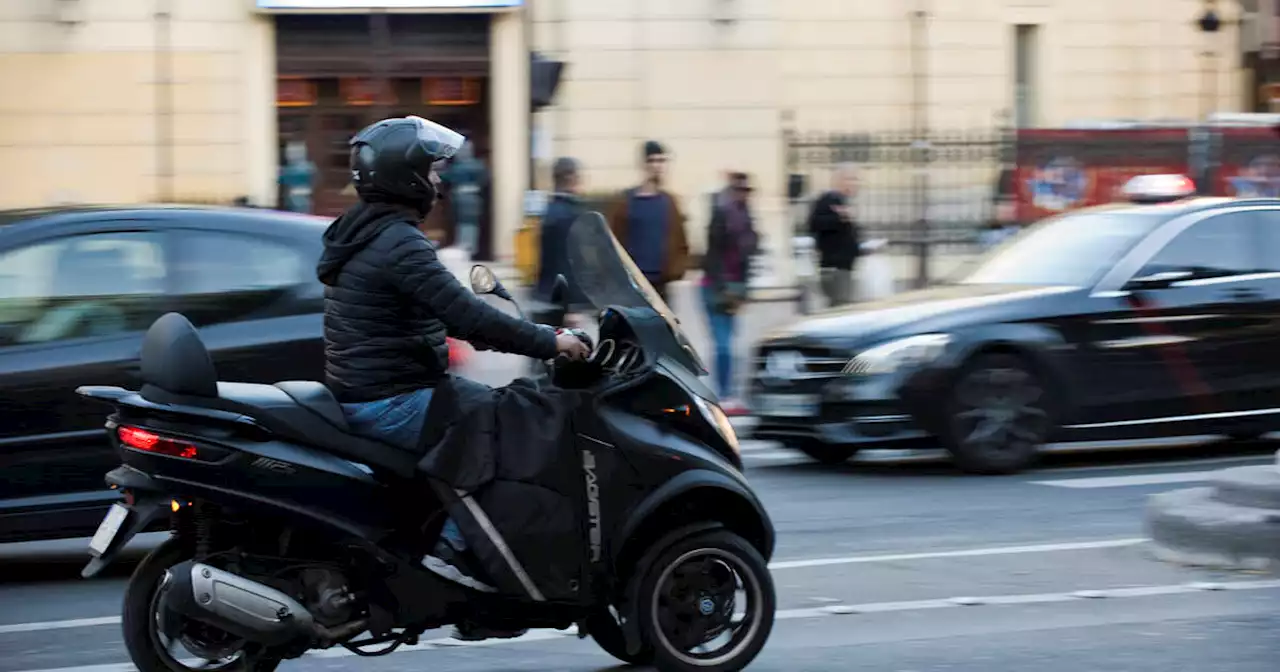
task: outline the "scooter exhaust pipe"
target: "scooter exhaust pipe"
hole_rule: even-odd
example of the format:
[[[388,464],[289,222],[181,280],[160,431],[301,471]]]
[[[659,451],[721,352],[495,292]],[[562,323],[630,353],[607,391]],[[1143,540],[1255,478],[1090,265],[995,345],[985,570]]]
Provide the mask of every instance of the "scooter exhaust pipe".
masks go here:
[[[302,605],[285,593],[246,578],[194,561],[187,561],[168,569],[163,606],[179,614],[208,624],[250,641],[270,646],[282,645],[299,640],[314,641],[319,633],[313,615]]]

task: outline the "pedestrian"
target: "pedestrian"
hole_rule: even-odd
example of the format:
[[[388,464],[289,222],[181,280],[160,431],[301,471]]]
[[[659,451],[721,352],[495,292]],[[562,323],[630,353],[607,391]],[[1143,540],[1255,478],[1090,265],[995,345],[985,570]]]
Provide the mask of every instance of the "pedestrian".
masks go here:
[[[285,148],[286,163],[280,170],[279,180],[284,192],[284,209],[291,212],[311,214],[312,210],[312,190],[316,167],[308,160],[306,145],[299,141],[290,141]]]
[[[851,164],[841,164],[836,167],[833,177],[833,188],[820,196],[815,202],[808,218],[808,226],[818,252],[821,284],[830,306],[835,307],[851,303],[853,299],[853,269],[860,250],[860,237],[852,212],[851,200],[857,192],[857,169]]]
[[[740,172],[730,173],[728,186],[714,200],[707,232],[707,243],[703,261],[702,297],[714,346],[715,383],[726,414],[742,414],[747,409],[734,394],[733,375],[734,339],[737,315],[746,302],[751,257],[757,252],[758,240],[750,207],[750,196],[753,191],[748,175]]]
[[[643,144],[644,182],[638,186],[624,191],[609,208],[608,222],[614,234],[637,266],[665,302],[668,298],[667,289],[669,283],[682,279],[688,269],[689,249],[684,225],[686,220],[676,197],[663,188],[669,158],[665,149],[659,142],[651,140]]]
[[[481,190],[487,180],[488,172],[483,161],[476,157],[471,143],[467,143],[460,148],[458,155],[454,157],[441,177],[450,187],[449,197],[454,216],[455,233],[454,235],[455,245],[465,250],[473,257],[477,254],[479,243],[479,223],[482,207]]]
[[[578,217],[586,211],[581,199],[581,165],[574,158],[564,157],[557,160],[552,167],[554,192],[547,206],[540,224],[539,243],[539,270],[533,298],[542,302],[549,302],[557,275],[564,275],[569,284],[567,298],[571,311],[583,310],[588,301],[573,278],[568,257],[568,236],[571,227]]]

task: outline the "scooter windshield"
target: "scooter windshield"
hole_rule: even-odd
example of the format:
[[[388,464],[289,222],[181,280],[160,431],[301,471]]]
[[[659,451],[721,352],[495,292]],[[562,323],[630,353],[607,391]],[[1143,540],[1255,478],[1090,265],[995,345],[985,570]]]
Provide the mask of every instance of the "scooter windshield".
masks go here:
[[[613,306],[631,309],[647,309],[661,316],[669,326],[672,339],[668,342],[642,344],[647,348],[656,348],[658,353],[679,361],[699,375],[706,375],[707,370],[680,326],[674,313],[648,281],[610,230],[604,217],[596,212],[587,212],[577,218],[570,228],[567,243],[569,263],[575,282],[594,307],[600,310]]]

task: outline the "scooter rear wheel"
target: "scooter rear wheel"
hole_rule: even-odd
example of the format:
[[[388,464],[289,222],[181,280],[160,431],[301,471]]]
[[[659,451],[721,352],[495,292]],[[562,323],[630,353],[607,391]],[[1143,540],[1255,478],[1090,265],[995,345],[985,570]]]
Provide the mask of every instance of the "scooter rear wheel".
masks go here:
[[[170,672],[186,670],[216,672],[274,672],[280,660],[250,655],[243,649],[232,650],[228,655],[205,659],[214,665],[192,667],[181,659],[214,656],[214,649],[230,643],[231,635],[209,627],[183,628],[185,634],[177,640],[165,641],[160,623],[168,615],[162,612],[161,598],[166,572],[170,567],[190,559],[191,554],[177,538],[171,538],[152,551],[136,568],[126,588],[122,617],[123,640],[134,664],[142,672]],[[227,659],[219,665],[219,659]]]

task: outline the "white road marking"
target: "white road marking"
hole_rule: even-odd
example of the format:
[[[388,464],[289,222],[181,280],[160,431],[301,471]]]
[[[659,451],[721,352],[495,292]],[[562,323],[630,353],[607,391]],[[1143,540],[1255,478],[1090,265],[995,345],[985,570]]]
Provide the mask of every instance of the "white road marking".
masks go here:
[[[8,634],[41,631],[55,629],[67,629],[120,624],[120,617],[116,616],[107,617],[87,618],[58,621],[11,624],[7,625],[0,625],[0,634]]]
[[[1131,471],[1137,469],[1199,467],[1219,464],[1245,466],[1270,464],[1269,458],[1258,455],[1238,455],[1221,457],[1183,460],[1146,462],[1130,464],[1057,467],[1038,469],[1026,472],[1030,474],[1054,475],[1059,474],[1113,472]]]
[[[771,563],[770,570],[774,571],[824,566],[934,559],[1046,553],[1134,546],[1147,542],[1147,538],[1121,538],[1100,540],[1050,543],[1027,545],[988,547],[943,551],[834,557],[780,561]],[[0,635],[61,629],[69,629],[120,624],[119,616],[102,617],[13,624],[0,624]]]
[[[1220,471],[1197,471],[1195,472],[1180,472],[1101,477],[1030,481],[1031,484],[1073,489],[1092,489],[1167,484],[1190,483],[1207,481],[1218,475]]]
[[[1251,591],[1280,589],[1280,580],[1260,580],[1209,584],[1195,583],[1171,584],[1087,591],[946,598],[908,601],[834,605],[776,611],[775,620],[779,621],[911,611],[946,609],[979,609],[997,606],[1043,604],[1165,596],[1225,591]],[[426,640],[416,645],[399,647],[395,654],[463,647],[491,647],[538,641],[545,641],[577,637],[576,627],[565,630],[535,629],[519,638],[466,642],[445,638]],[[131,663],[23,670],[18,672],[131,672],[136,669]],[[342,658],[356,655],[345,649],[336,648],[307,653],[306,658]],[[198,661],[181,661],[190,664]]]
[[[931,559],[1060,552],[1134,546],[1149,541],[1145,538],[1121,538],[1117,539],[978,548],[943,551],[877,555],[868,555],[784,561],[770,563],[772,571],[833,565],[856,564]]]

